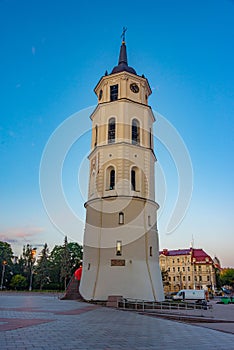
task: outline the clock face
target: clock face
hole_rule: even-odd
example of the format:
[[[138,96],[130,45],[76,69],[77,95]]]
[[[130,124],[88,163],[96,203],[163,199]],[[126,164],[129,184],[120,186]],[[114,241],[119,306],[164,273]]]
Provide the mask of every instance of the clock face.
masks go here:
[[[103,94],[103,90],[100,90],[99,95],[99,100],[101,100]]]
[[[130,88],[132,92],[137,93],[139,92],[139,88],[137,84],[136,83],[132,83],[131,85],[130,83]]]

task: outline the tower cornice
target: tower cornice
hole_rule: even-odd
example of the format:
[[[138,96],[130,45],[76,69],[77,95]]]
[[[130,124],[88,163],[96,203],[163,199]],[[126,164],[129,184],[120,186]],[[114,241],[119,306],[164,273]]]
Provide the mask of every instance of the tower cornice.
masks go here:
[[[152,91],[149,84],[148,79],[143,76],[141,76],[128,72],[124,71],[120,71],[122,72],[113,73],[109,75],[105,75],[101,77],[94,89],[95,94],[98,95],[98,92],[100,89],[107,81],[114,80],[115,78],[122,77],[122,79],[127,79],[131,78],[134,80],[140,82],[138,83],[142,82],[146,83],[146,84],[148,91],[148,96],[152,94]]]
[[[93,117],[99,109],[103,106],[115,103],[123,102],[124,103],[133,103],[144,107],[150,111],[150,115],[153,123],[154,121],[155,123],[156,119],[153,113],[151,106],[150,106],[147,104],[143,104],[139,102],[137,102],[129,98],[122,98],[114,102],[109,101],[100,103],[96,106],[94,110],[90,116],[90,118],[93,122]]]

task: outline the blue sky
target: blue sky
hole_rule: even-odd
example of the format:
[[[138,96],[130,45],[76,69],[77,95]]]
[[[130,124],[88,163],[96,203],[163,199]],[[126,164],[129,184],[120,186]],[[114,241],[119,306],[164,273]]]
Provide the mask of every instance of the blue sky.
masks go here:
[[[176,249],[189,247],[193,237],[194,247],[203,248],[212,256],[218,255],[223,266],[234,266],[233,251],[233,201],[234,195],[233,181],[234,175],[233,152],[234,98],[234,30],[233,26],[234,2],[229,0],[185,1],[159,0],[116,3],[104,2],[52,1],[34,0],[30,1],[2,0],[0,4],[0,34],[1,38],[0,131],[1,158],[0,167],[0,239],[11,243],[16,254],[21,253],[23,244],[30,243],[39,247],[47,241],[51,250],[55,244],[62,244],[66,233],[70,239],[82,243],[85,212],[82,205],[87,198],[87,178],[88,164],[86,159],[90,145],[90,131],[81,137],[68,154],[64,164],[63,179],[64,192],[71,208],[81,219],[76,232],[61,232],[52,224],[45,211],[40,194],[39,173],[41,159],[45,145],[56,128],[71,115],[97,103],[93,89],[106,70],[110,72],[117,63],[121,41],[120,37],[123,25],[128,28],[126,35],[129,65],[135,68],[139,75],[144,74],[148,79],[153,92],[148,103],[175,127],[185,143],[191,158],[194,174],[192,199],[188,210],[182,222],[173,233],[167,234],[165,227],[174,204],[178,186],[175,167],[162,143],[155,139],[155,149],[159,164],[163,169],[167,186],[167,197],[161,209],[159,221],[160,248]],[[81,113],[79,127],[91,128],[90,119]]]

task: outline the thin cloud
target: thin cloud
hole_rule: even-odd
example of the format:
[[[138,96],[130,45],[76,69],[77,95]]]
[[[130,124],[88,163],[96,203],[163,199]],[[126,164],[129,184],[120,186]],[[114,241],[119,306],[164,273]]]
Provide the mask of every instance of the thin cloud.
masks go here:
[[[44,228],[40,227],[22,227],[18,228],[10,228],[3,231],[0,231],[0,240],[10,242],[10,240],[13,240],[18,241],[21,239],[26,239],[31,237],[36,236],[44,231]]]

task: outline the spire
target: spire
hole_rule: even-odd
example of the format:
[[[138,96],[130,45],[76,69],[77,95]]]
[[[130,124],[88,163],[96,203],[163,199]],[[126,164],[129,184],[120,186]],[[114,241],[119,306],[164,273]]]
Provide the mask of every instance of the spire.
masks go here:
[[[127,52],[126,48],[125,41],[122,41],[122,44],[120,50],[118,65],[124,64],[128,66],[127,57]]]
[[[136,72],[133,68],[128,66],[127,55],[127,51],[125,41],[125,33],[127,29],[126,27],[123,27],[123,31],[121,36],[122,38],[122,44],[120,48],[118,66],[115,66],[112,71],[111,74],[118,73],[124,71],[126,71],[136,75],[137,74]]]

